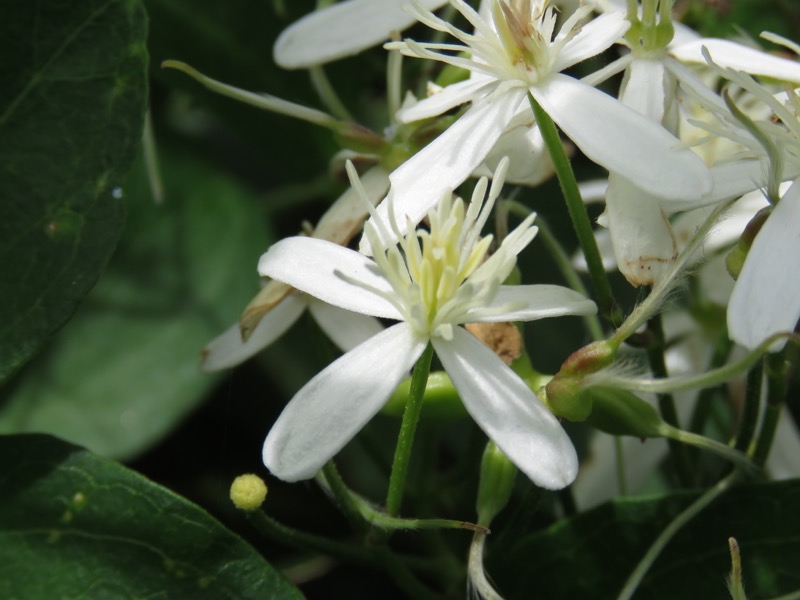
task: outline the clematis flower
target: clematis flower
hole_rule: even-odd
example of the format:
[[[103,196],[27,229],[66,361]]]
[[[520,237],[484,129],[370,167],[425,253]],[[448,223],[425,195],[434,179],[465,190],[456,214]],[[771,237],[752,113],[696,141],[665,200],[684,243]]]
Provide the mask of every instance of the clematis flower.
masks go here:
[[[353,55],[387,40],[393,31],[402,31],[414,23],[415,19],[401,9],[406,0],[346,0],[313,12],[298,20],[283,31],[275,42],[273,52],[275,63],[286,69],[296,69],[312,67]],[[447,0],[423,0],[422,4],[432,11],[446,4]]]
[[[585,155],[609,170],[621,174],[642,189],[647,189],[669,198],[699,197],[711,189],[711,177],[703,162],[689,150],[674,148],[680,143],[662,127],[587,84],[562,74],[563,70],[600,53],[619,40],[629,26],[622,12],[607,13],[583,24],[593,7],[579,7],[555,33],[556,14],[547,0],[494,0],[486,11],[492,16],[488,21],[462,0],[449,0],[474,27],[475,34],[465,33],[439,18],[415,1],[410,10],[424,25],[453,35],[461,44],[418,43],[412,40],[387,44],[387,48],[400,50],[405,55],[441,61],[471,71],[470,79],[450,85],[400,115],[405,122],[434,116],[470,101],[473,106],[443,134],[390,175],[391,193],[403,199],[392,202],[397,221],[407,216],[415,222],[438,200],[444,189],[457,187],[483,160],[511,121],[520,111],[530,111],[527,96],[531,96]],[[386,222],[388,204],[383,202],[377,213]]]
[[[573,290],[551,285],[502,286],[516,264],[516,255],[529,244],[537,232],[532,215],[503,240],[496,252],[488,257],[492,236],[479,236],[500,191],[509,161],[503,160],[496,173],[485,205],[482,201],[488,185],[486,177],[479,180],[469,206],[448,194],[429,215],[430,231],[411,229],[396,246],[384,240],[400,236],[395,222],[393,236],[376,222],[364,227],[375,251],[374,259],[323,240],[298,237],[285,239],[272,246],[259,262],[259,272],[329,303],[354,312],[399,321],[339,358],[305,385],[291,400],[266,437],[263,460],[275,476],[288,481],[310,478],[378,412],[430,342],[472,417],[501,450],[537,485],[552,489],[568,486],[578,470],[574,447],[556,419],[527,386],[502,360],[461,326],[465,323],[532,320],[546,317],[595,313],[595,304]],[[352,166],[349,170],[354,188],[361,188]]]

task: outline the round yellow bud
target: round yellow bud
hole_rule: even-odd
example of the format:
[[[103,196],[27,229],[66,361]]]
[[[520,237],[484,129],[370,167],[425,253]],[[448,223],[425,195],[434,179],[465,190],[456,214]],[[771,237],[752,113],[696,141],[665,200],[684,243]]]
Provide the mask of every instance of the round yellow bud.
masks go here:
[[[261,478],[254,474],[245,474],[237,477],[233,482],[230,489],[230,497],[235,506],[240,510],[249,511],[253,511],[259,509],[266,497],[267,493],[267,486]]]

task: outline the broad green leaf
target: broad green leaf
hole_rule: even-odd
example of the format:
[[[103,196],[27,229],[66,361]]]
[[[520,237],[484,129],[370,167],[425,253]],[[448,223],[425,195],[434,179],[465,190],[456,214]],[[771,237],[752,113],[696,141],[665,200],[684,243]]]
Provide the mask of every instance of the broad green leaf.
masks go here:
[[[128,228],[113,261],[72,321],[59,333],[52,345],[20,374],[14,385],[6,389],[6,402],[0,405],[0,433],[34,431],[51,433],[104,455],[119,458],[131,458],[171,431],[178,421],[199,404],[220,378],[199,372],[200,353],[205,344],[232,324],[258,288],[257,259],[269,243],[262,216],[251,195],[209,164],[163,145],[159,155],[165,188],[164,204],[154,204],[141,166],[137,164],[123,189],[129,208]]]
[[[303,595],[279,574],[254,549],[196,505],[115,462],[96,456],[85,450],[45,435],[0,436],[0,488],[0,597],[9,599],[48,600],[59,598],[184,598],[217,600],[228,599],[300,599]]]
[[[744,583],[750,600],[771,598],[797,590],[800,586],[797,568],[800,557],[800,481],[792,481],[748,485],[735,488],[719,498],[680,530],[663,551],[643,580],[634,597],[651,600],[686,598],[729,600],[725,579],[731,568],[727,539],[734,536],[741,549]],[[674,493],[667,496],[618,500],[558,523],[507,548],[488,547],[489,571],[496,580],[499,590],[509,599],[615,598],[627,578],[654,540],[673,518],[698,497],[696,493]]]
[[[3,266],[0,275],[0,383],[26,362],[69,317],[95,282],[119,240],[124,224],[125,208],[117,190],[139,146],[147,93],[146,16],[139,0],[84,0],[73,4],[52,0],[0,3],[0,254]]]

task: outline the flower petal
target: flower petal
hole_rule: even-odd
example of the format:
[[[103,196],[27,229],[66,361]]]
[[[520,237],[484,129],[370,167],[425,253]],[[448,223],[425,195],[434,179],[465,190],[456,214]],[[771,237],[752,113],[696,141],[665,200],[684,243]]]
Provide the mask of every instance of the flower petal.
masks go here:
[[[281,33],[274,45],[273,54],[276,63],[286,69],[300,69],[322,64],[355,54],[389,39],[391,31],[402,31],[417,20],[402,9],[403,2],[399,0],[350,0],[335,4],[309,14],[292,24]],[[424,7],[433,10],[446,4],[446,0],[419,0]]]
[[[445,193],[449,193],[459,185],[481,164],[512,118],[526,93],[525,88],[514,88],[497,95],[490,95],[474,105],[446,131],[401,166],[390,175],[391,187],[389,192],[396,220],[401,234],[406,232],[407,219],[416,224],[440,200]],[[385,223],[384,229],[393,233],[388,218],[389,203],[385,200],[377,207],[377,217]],[[362,237],[360,251],[368,255],[372,252],[366,237]],[[383,242],[392,244],[394,238]]]
[[[418,338],[407,324],[401,323],[389,328],[355,348],[337,360],[313,378],[296,394],[283,411],[266,438],[263,449],[263,461],[272,474],[285,481],[295,481],[311,478],[330,459],[378,412],[394,389],[407,374],[425,348],[426,341]]]
[[[625,18],[625,13],[621,11],[603,14],[583,25],[573,38],[566,42],[560,52],[553,66],[554,71],[560,72],[584,60],[595,56],[606,50],[613,44],[620,40],[630,26],[630,22]]]
[[[467,316],[468,322],[485,322],[530,321],[545,318],[570,315],[590,315],[598,312],[595,303],[579,293],[563,286],[544,284],[531,285],[501,286],[496,296],[487,306],[470,310]],[[505,306],[511,306],[506,310],[501,310]]]
[[[387,280],[376,272],[374,261],[354,251],[324,240],[302,237],[292,237],[277,242],[260,258],[258,268],[260,274],[286,283],[319,299],[344,309],[368,315],[399,320],[403,318],[394,305],[383,297],[365,288],[345,280],[341,275],[383,292],[392,293],[392,288]]]
[[[482,88],[495,82],[483,77],[478,78],[472,78],[449,85],[397,113],[397,118],[400,122],[407,123],[439,115],[455,107],[465,103],[482,94]]]
[[[800,63],[772,55],[760,50],[754,49],[732,41],[712,38],[703,38],[670,48],[670,54],[681,62],[707,65],[706,60],[702,52],[703,47],[707,49],[712,61],[719,66],[725,68],[730,68],[757,76],[763,76],[796,83],[800,82]]]
[[[242,340],[242,332],[238,322],[208,344],[203,351],[202,356],[201,369],[205,372],[212,372],[230,368],[240,364],[271,344],[288,330],[300,316],[308,304],[308,297],[301,294],[292,294],[284,299],[261,318],[258,324],[246,342]]]
[[[754,240],[733,291],[728,308],[727,319],[731,339],[748,348],[753,349],[774,333],[794,330],[800,316],[800,260],[796,260],[800,255],[800,180],[796,180],[773,210]],[[774,352],[784,346],[785,341],[779,340],[769,348]]]
[[[384,328],[377,319],[340,308],[313,298],[309,304],[309,310],[320,327],[331,340],[341,349],[346,352],[351,350],[363,342],[381,332]]]
[[[695,201],[710,190],[712,184],[709,172],[702,160],[689,149],[678,149],[680,142],[658,124],[644,117],[610,96],[567,76],[555,73],[544,82],[531,87],[530,91],[542,107],[572,141],[592,160],[612,172],[617,172],[636,183],[638,187],[662,198],[678,200],[693,206]]]
[[[662,123],[664,115],[666,98],[665,79],[665,66],[662,60],[653,60],[633,59],[626,71],[620,94],[620,100],[626,105],[656,123]]]
[[[637,287],[656,284],[678,257],[678,247],[669,220],[659,205],[658,199],[640,190],[627,180],[614,173],[609,176],[609,185],[606,197],[606,207],[607,225],[610,235],[618,268],[632,286]]]
[[[560,489],[570,484],[575,478],[578,467],[577,456],[571,441],[556,419],[519,377],[490,350],[465,330],[459,327],[454,329],[454,338],[450,342],[438,337],[432,340],[437,355],[458,391],[467,410],[477,423],[514,464],[536,484],[547,489]]]

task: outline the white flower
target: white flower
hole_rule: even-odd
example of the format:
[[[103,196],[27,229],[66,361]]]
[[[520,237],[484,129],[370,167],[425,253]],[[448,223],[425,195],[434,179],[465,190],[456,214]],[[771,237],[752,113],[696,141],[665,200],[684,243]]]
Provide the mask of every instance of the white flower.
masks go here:
[[[311,13],[297,21],[283,31],[276,41],[273,49],[274,59],[279,66],[288,69],[306,68],[322,64],[355,54],[389,39],[392,31],[401,31],[414,23],[415,19],[401,9],[405,0],[346,0]],[[423,0],[422,4],[433,11],[445,4],[447,0]]]
[[[396,245],[383,245],[388,233],[369,223],[364,229],[375,249],[375,259],[319,239],[289,238],[275,244],[260,260],[259,273],[277,279],[331,304],[355,312],[400,321],[338,359],[309,382],[292,399],[267,436],[263,456],[265,464],[277,477],[291,482],[311,477],[376,414],[430,342],[472,417],[505,454],[538,485],[551,489],[567,486],[577,474],[577,458],[571,442],[554,417],[517,375],[495,354],[459,325],[466,323],[530,320],[551,316],[591,314],[597,309],[593,303],[574,291],[553,285],[502,286],[516,263],[516,255],[536,236],[532,215],[504,239],[497,251],[487,258],[491,237],[480,238],[480,231],[501,188],[507,161],[503,161],[493,182],[486,205],[481,206],[488,180],[480,179],[468,209],[461,200],[445,196],[438,208],[429,214],[430,231],[412,230]],[[361,187],[351,168],[353,187]]]
[[[492,19],[488,22],[462,0],[449,0],[475,28],[475,34],[464,33],[414,2],[413,11],[419,20],[433,28],[454,35],[462,44],[425,44],[410,40],[385,46],[411,56],[434,59],[470,70],[470,79],[451,85],[400,115],[406,122],[433,116],[470,101],[473,106],[442,135],[391,174],[391,193],[403,198],[394,202],[395,219],[402,221],[406,215],[415,222],[437,201],[445,189],[457,187],[483,160],[513,118],[521,111],[529,111],[527,97],[529,93],[573,142],[593,161],[630,179],[640,187],[670,198],[698,197],[711,188],[710,174],[701,160],[689,150],[674,148],[679,142],[663,128],[592,87],[560,73],[565,69],[601,52],[620,39],[629,25],[621,12],[609,13],[582,25],[592,7],[582,6],[565,21],[559,33],[555,32],[556,14],[546,0],[496,0],[490,5]],[[389,205],[383,203],[377,212],[385,222]],[[470,58],[454,53],[469,53]]]

